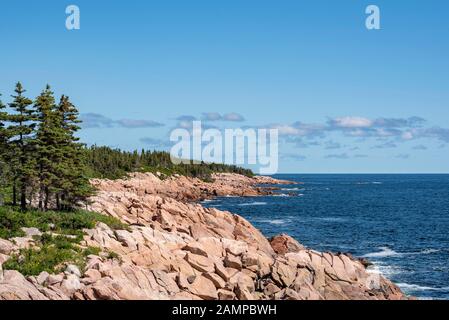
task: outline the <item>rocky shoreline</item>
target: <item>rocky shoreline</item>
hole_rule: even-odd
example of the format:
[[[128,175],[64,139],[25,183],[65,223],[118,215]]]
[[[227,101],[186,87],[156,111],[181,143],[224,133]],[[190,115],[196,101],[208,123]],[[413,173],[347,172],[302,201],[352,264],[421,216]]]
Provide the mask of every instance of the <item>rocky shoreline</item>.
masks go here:
[[[67,266],[65,273],[50,275],[44,272],[37,276],[25,277],[16,271],[2,270],[1,266],[13,252],[34,242],[29,229],[28,235],[14,242],[0,239],[0,299],[31,299],[35,300],[60,299],[93,300],[100,299],[139,299],[224,300],[287,299],[291,300],[348,299],[366,300],[403,299],[407,298],[396,285],[381,276],[369,273],[363,263],[347,254],[322,253],[306,248],[287,235],[281,235],[268,240],[244,218],[226,211],[202,207],[198,201],[219,196],[253,196],[269,194],[273,191],[259,185],[292,184],[287,181],[281,181],[266,177],[251,178],[234,174],[216,174],[212,183],[180,176],[163,178],[149,173],[136,173],[123,180],[91,180],[98,191],[92,199],[88,209],[117,218],[129,225],[128,230],[113,230],[103,223],[98,223],[95,229],[86,230],[81,246],[101,247],[102,254],[88,256],[85,270],[81,271],[74,266]]]

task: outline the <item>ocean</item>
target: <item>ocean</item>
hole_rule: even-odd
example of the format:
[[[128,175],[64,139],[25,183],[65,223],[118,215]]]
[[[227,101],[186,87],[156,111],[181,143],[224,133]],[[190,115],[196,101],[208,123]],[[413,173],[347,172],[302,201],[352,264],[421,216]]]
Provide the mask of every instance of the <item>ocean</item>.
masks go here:
[[[285,232],[307,247],[321,251],[346,252],[358,257],[365,257],[374,263],[372,272],[379,272],[394,282],[406,293],[421,299],[449,299],[449,175],[395,175],[302,174],[294,175],[287,174],[273,176],[277,178],[301,182],[297,185],[281,185],[275,196],[249,197],[226,197],[205,201],[203,205],[239,214],[247,219],[268,237]]]

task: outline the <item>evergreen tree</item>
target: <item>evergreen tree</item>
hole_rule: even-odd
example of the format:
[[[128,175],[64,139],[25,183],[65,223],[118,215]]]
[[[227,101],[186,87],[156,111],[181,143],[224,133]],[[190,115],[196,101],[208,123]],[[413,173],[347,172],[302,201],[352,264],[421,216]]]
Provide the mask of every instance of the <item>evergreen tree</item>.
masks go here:
[[[8,153],[7,157],[13,173],[13,205],[17,205],[17,183],[19,183],[20,189],[20,205],[22,210],[26,209],[26,194],[27,186],[31,181],[34,174],[34,167],[32,163],[33,159],[32,155],[33,149],[33,136],[35,125],[35,113],[32,107],[32,100],[24,96],[25,91],[20,82],[17,82],[15,90],[16,95],[12,95],[13,102],[8,105],[14,113],[6,117],[11,124],[8,128],[9,139],[8,144]]]
[[[80,129],[79,123],[82,122],[78,119],[79,113],[75,106],[70,101],[68,97],[63,95],[58,106],[58,111],[63,131],[65,135],[64,140],[61,144],[63,158],[60,164],[62,175],[59,180],[60,193],[56,195],[56,204],[59,209],[69,209],[76,205],[79,201],[85,201],[87,197],[91,195],[93,191],[85,174],[86,170],[84,158],[83,145],[76,136],[76,132]]]
[[[3,110],[7,107],[5,106],[0,98],[0,205],[3,205],[4,201],[4,196],[3,192],[6,185],[6,181],[7,179],[6,174],[6,170],[5,153],[7,149],[6,145],[7,139],[7,133],[6,128],[5,121],[7,121],[7,113]],[[0,96],[1,99],[1,93]]]
[[[6,143],[8,139],[7,131],[5,122],[8,120],[8,115],[6,111],[5,112],[6,106],[2,101],[1,98],[2,95],[0,93],[0,161],[2,161],[4,152],[6,151]]]
[[[7,114],[4,110],[6,107],[6,105],[4,105],[1,99],[1,95],[2,96],[0,93],[0,148],[1,146],[0,153],[2,153],[3,152],[5,147],[6,138],[6,134],[5,121],[7,121]]]
[[[63,174],[64,170],[62,163],[64,158],[62,143],[63,144],[65,140],[65,134],[62,125],[62,120],[59,114],[58,108],[55,102],[54,94],[48,84],[44,91],[36,98],[35,105],[37,112],[38,129],[36,134],[37,158],[38,183],[39,187],[39,209],[44,210],[48,209],[51,194],[58,194],[61,190],[59,179]]]

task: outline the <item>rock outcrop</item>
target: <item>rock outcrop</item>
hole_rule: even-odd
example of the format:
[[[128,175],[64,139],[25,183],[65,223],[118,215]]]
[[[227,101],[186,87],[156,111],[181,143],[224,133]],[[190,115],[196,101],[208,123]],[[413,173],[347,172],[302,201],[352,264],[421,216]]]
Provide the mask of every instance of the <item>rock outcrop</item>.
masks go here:
[[[292,300],[323,299],[402,299],[406,298],[394,284],[378,275],[368,273],[361,262],[345,254],[321,253],[304,247],[286,234],[268,240],[244,218],[229,212],[204,207],[191,201],[222,195],[248,196],[268,193],[258,184],[290,183],[263,177],[249,178],[233,174],[216,174],[214,184],[183,177],[168,178],[163,181],[153,174],[134,174],[129,179],[112,181],[96,180],[92,182],[99,190],[88,209],[118,218],[130,225],[129,230],[112,230],[106,225],[100,222],[95,229],[88,230],[81,245],[101,248],[103,254],[88,256],[85,270],[81,272],[74,266],[67,266],[66,272],[56,275],[43,273],[36,277],[26,278],[16,271],[0,271],[0,299],[72,299],[83,300],[106,299],[144,299],[221,300],[288,299]],[[0,266],[18,246],[12,242],[0,240]]]

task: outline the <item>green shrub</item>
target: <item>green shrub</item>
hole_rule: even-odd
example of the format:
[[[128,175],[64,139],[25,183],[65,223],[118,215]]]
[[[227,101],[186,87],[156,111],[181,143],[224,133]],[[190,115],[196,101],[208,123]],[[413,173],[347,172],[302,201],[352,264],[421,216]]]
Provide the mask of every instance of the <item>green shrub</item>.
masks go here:
[[[73,238],[61,235],[53,236],[45,232],[39,239],[40,243],[40,247],[20,250],[19,254],[14,255],[2,265],[5,270],[16,270],[26,276],[37,275],[44,271],[51,273],[58,273],[64,270],[66,264],[73,264],[78,266],[83,271],[85,267],[85,257],[91,254],[98,255],[102,249],[95,247],[89,247],[84,249],[78,246],[79,238]]]
[[[107,259],[116,259],[121,260],[120,256],[115,252],[111,251],[109,251],[107,257]]]
[[[115,218],[88,211],[60,212],[49,211],[43,212],[30,210],[25,212],[18,211],[11,207],[0,207],[0,238],[8,238],[25,235],[21,227],[34,227],[39,229],[44,234],[33,237],[37,244],[36,248],[23,249],[3,264],[3,269],[8,270],[16,270],[26,276],[37,275],[44,271],[51,273],[60,273],[67,264],[75,264],[83,271],[86,257],[91,254],[98,255],[102,249],[94,247],[82,248],[79,246],[84,234],[83,229],[91,229],[95,227],[96,223],[103,222],[113,229],[128,229],[129,227]]]
[[[87,257],[87,256],[92,255],[96,255],[97,257],[100,253],[102,248],[94,247],[91,246],[87,248],[83,251],[83,255]]]
[[[58,273],[63,270],[65,263],[70,263],[82,267],[84,263],[79,253],[73,249],[67,248],[62,249],[55,246],[44,245],[41,248],[27,249],[20,250],[19,254],[13,256],[2,265],[5,270],[16,270],[26,276],[34,275],[38,275],[42,272],[45,271],[49,273]]]
[[[9,238],[25,235],[21,230],[22,227],[35,227],[43,232],[50,231],[61,234],[75,235],[81,238],[83,234],[82,229],[90,229],[94,228],[97,222],[103,222],[111,228],[115,230],[122,229],[128,229],[129,227],[114,217],[106,216],[98,213],[80,210],[71,212],[62,212],[48,211],[44,212],[33,210],[22,212],[10,207],[0,207],[0,238]],[[53,227],[49,228],[51,224]]]
[[[9,239],[7,238],[23,236],[24,232],[20,228],[26,225],[24,217],[21,213],[10,209],[9,207],[0,207],[0,238]]]

